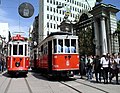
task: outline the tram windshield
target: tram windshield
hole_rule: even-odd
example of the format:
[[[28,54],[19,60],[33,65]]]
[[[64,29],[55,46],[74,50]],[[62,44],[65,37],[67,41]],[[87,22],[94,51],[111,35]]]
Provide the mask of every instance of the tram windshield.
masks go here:
[[[13,45],[13,55],[23,55],[23,45]]]

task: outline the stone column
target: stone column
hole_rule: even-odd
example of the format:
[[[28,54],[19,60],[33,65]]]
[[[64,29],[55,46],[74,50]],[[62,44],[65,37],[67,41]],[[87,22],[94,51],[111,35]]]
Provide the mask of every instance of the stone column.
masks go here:
[[[101,17],[100,19],[101,25],[101,39],[102,51],[102,55],[104,53],[108,53],[107,43],[106,32],[105,21],[105,17]]]
[[[100,47],[99,34],[98,24],[97,19],[94,18],[94,28],[95,40],[95,53],[96,55],[100,55]]]

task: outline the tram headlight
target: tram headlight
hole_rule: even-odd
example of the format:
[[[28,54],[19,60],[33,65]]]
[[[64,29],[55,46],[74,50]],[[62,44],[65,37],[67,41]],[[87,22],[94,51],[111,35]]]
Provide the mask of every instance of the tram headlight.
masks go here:
[[[20,62],[16,62],[15,65],[17,67],[21,66],[20,65]]]

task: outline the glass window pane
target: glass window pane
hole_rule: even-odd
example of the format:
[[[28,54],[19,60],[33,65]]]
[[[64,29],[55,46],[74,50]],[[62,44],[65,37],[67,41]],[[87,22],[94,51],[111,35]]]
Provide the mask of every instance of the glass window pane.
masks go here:
[[[13,55],[17,55],[17,45],[13,45]]]
[[[58,39],[58,48],[57,46],[58,50],[58,53],[63,52],[63,48],[62,50],[63,46],[63,40],[62,39]]]
[[[25,44],[25,56],[27,56],[27,44]]]
[[[57,51],[56,44],[56,39],[53,40],[54,49],[54,53],[58,52]]]
[[[23,45],[19,45],[19,55],[23,55]]]
[[[63,48],[64,52],[67,53],[69,52],[69,48],[70,44],[69,39],[65,39],[65,44]]]
[[[76,53],[76,39],[71,39],[71,44],[70,49],[71,53]]]

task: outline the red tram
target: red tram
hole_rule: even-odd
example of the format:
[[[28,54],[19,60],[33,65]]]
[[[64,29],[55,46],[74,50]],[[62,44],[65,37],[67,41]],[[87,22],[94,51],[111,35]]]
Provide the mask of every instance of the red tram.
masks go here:
[[[8,49],[7,60],[6,58],[7,62],[6,61],[7,65],[7,69],[8,73],[9,74],[13,75],[11,74],[17,74],[22,73],[26,75],[28,73],[29,65],[30,67],[29,62],[30,61],[29,54],[28,42],[27,38],[23,37],[19,34],[18,34],[15,36],[11,37],[11,39],[8,43],[8,47],[7,51]]]
[[[51,76],[73,76],[75,71],[78,71],[79,69],[79,61],[78,44],[78,37],[73,35],[69,33],[57,32],[53,32],[55,33],[52,33],[47,37],[39,44],[38,43],[38,47],[33,49],[32,52],[31,56],[32,56],[31,63],[31,65],[32,63],[31,68],[34,69],[38,70],[43,73]],[[59,47],[60,46],[62,47]]]

